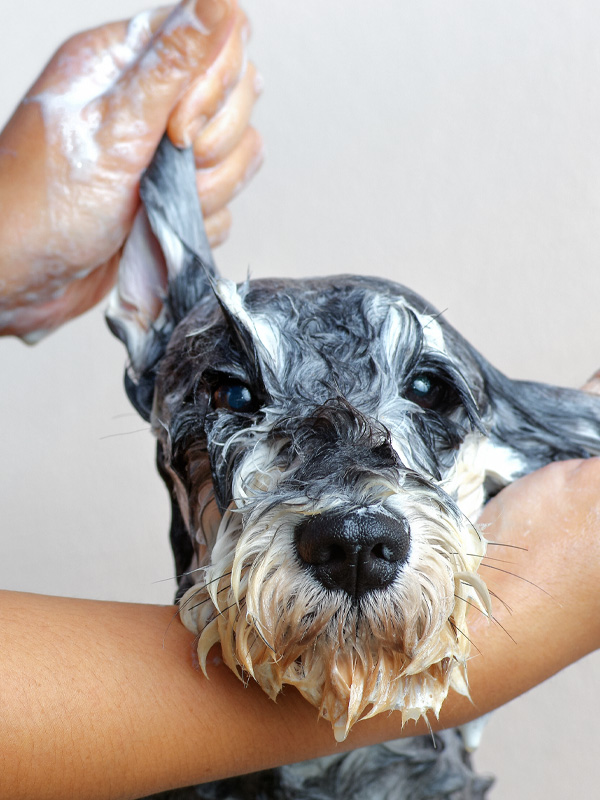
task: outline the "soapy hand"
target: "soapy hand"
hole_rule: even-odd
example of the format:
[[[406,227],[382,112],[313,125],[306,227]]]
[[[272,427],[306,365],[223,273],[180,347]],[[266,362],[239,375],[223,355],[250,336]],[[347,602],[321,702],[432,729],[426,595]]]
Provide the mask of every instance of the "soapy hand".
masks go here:
[[[75,36],[60,47],[0,135],[0,333],[19,335],[31,342],[97,303],[114,284],[121,248],[138,208],[138,182],[165,130],[177,146],[193,145],[198,171],[198,187],[210,243],[216,245],[226,237],[231,220],[226,205],[261,164],[261,138],[247,123],[260,86],[253,65],[246,62],[247,20],[233,0],[186,0],[177,6],[141,13],[131,21],[110,24]]]

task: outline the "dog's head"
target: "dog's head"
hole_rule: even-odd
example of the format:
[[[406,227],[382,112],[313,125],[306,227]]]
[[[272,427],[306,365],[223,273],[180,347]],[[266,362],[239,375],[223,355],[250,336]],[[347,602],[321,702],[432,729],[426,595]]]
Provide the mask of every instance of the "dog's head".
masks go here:
[[[119,287],[108,314],[114,331],[127,343],[131,361],[126,380],[132,402],[150,422],[158,440],[159,466],[173,497],[172,537],[180,579],[181,617],[198,634],[201,664],[218,641],[227,664],[240,675],[249,674],[274,698],[286,682],[297,687],[332,722],[337,738],[343,738],[357,719],[400,708],[405,719],[438,712],[450,686],[467,693],[465,666],[469,650],[466,614],[471,605],[490,615],[490,599],[478,571],[487,545],[474,523],[486,498],[517,476],[551,460],[598,451],[598,405],[583,399],[568,413],[579,394],[506,380],[419,297],[389,281],[349,276],[299,281],[256,280],[238,286],[217,277],[200,234],[184,220],[200,216],[193,188],[184,196],[181,184],[194,185],[181,167],[187,157],[163,146],[163,159],[146,180],[144,200],[148,218],[142,215],[125,251]],[[163,198],[175,195],[179,205],[173,209]]]

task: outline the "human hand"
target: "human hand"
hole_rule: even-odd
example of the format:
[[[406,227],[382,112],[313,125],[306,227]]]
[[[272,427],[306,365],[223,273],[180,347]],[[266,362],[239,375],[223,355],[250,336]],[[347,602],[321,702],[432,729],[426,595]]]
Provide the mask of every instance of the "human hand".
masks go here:
[[[32,341],[97,303],[113,285],[122,246],[139,205],[138,187],[141,174],[148,164],[166,128],[176,146],[193,145],[198,171],[198,187],[210,243],[216,245],[226,237],[231,220],[226,205],[261,164],[262,140],[247,123],[260,86],[253,66],[246,63],[247,20],[233,0],[185,0],[177,6],[146,12],[129,21],[114,23],[74,36],[60,47],[0,135],[0,303],[0,333],[15,334]]]

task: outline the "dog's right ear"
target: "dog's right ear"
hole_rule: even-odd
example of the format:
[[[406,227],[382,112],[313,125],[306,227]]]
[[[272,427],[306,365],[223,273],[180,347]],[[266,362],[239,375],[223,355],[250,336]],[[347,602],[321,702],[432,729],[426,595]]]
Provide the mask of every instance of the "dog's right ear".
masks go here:
[[[213,296],[211,284],[217,273],[205,231],[197,192],[194,159],[191,149],[178,151],[165,136],[140,184],[141,206],[123,250],[117,285],[111,294],[106,316],[110,329],[126,346],[130,361],[125,376],[125,387],[130,400],[143,418],[149,420],[152,407],[156,372],[174,328],[200,300]]]

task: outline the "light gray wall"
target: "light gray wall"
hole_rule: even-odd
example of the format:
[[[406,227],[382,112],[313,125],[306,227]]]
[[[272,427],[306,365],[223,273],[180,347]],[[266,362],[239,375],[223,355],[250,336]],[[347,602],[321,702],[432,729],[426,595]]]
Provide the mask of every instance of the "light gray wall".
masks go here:
[[[267,142],[268,161],[253,186],[234,204],[235,224],[232,239],[217,255],[224,274],[242,278],[249,266],[255,276],[366,272],[392,277],[424,293],[498,366],[511,375],[577,386],[599,365],[600,149],[599,66],[600,5],[592,0],[383,0],[360,4],[339,0],[248,0],[245,6],[255,27],[252,51],[267,85],[255,119]],[[1,518],[0,586],[13,589],[146,602],[169,602],[173,585],[157,582],[171,575],[166,494],[154,472],[152,442],[145,426],[130,410],[120,385],[125,353],[107,331],[98,309],[33,348],[8,340],[0,342],[0,500]],[[493,799],[597,797],[600,774],[596,720],[600,696],[597,654],[495,714],[477,760],[480,766],[502,775]],[[21,0],[3,7],[0,37],[0,118],[5,119],[58,43],[73,31],[140,10],[139,0]]]

